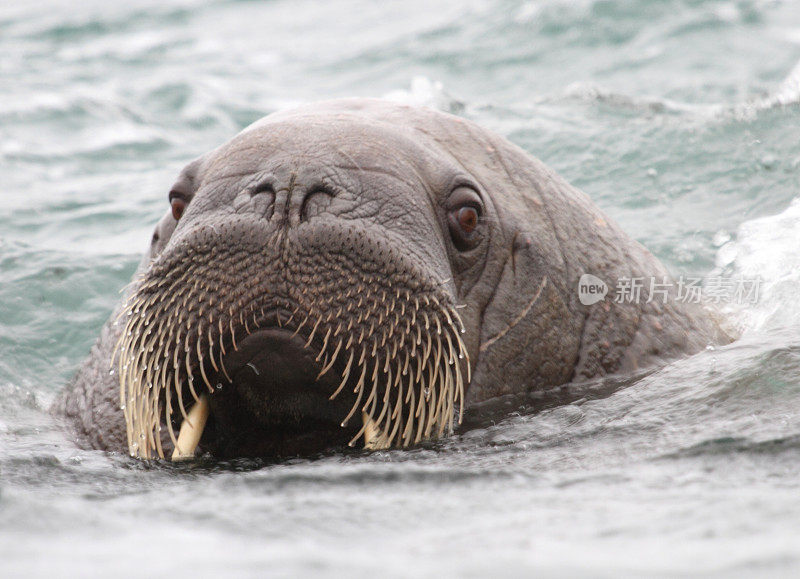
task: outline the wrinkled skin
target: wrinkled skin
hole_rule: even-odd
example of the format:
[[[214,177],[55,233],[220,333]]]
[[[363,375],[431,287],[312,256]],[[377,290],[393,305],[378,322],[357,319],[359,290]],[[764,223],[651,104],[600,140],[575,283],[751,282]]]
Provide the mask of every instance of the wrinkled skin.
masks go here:
[[[535,392],[614,373],[630,373],[729,339],[701,307],[672,300],[617,304],[610,297],[589,307],[579,303],[577,287],[581,274],[592,273],[613,287],[619,277],[667,277],[663,265],[596,208],[589,199],[521,149],[463,119],[430,110],[411,108],[374,100],[340,100],[267,116],[216,150],[187,165],[170,192],[186,208],[178,222],[169,211],[159,223],[129,295],[151,301],[152,325],[184,329],[173,341],[192,345],[175,370],[171,417],[164,418],[165,395],[151,399],[160,424],[181,425],[174,396],[193,401],[185,381],[208,350],[227,366],[229,377],[205,362],[212,417],[199,448],[220,457],[301,454],[347,443],[362,427],[357,415],[343,428],[343,416],[365,404],[353,391],[353,376],[335,400],[329,400],[346,371],[346,345],[327,373],[316,379],[333,347],[319,360],[325,328],[339,328],[341,337],[359,333],[367,323],[355,315],[377,295],[390,295],[388,315],[361,340],[368,345],[391,324],[423,336],[422,314],[445,321],[448,310],[461,318],[464,356],[449,367],[464,380],[466,409],[497,397]],[[130,451],[124,411],[120,410],[120,373],[125,371],[112,356],[124,324],[114,324],[122,305],[103,330],[96,347],[54,407],[74,425],[82,444],[99,449]],[[377,362],[375,400],[385,397],[406,421],[409,411],[384,382],[386,365]],[[404,424],[387,423],[387,433],[397,426],[395,447],[417,443],[416,430]],[[472,206],[480,217],[469,235],[463,234],[458,210]],[[185,355],[180,345],[159,351],[164,361]],[[377,349],[401,371],[404,356],[414,361],[419,354],[392,356]],[[168,454],[173,444],[162,427],[155,435]],[[422,439],[451,431],[444,420]],[[408,312],[424,297],[428,305],[417,304],[413,323]],[[460,400],[451,406],[457,425]],[[296,326],[302,317],[311,320],[303,329]],[[310,336],[315,319],[322,329]],[[353,307],[359,295],[365,303]]]

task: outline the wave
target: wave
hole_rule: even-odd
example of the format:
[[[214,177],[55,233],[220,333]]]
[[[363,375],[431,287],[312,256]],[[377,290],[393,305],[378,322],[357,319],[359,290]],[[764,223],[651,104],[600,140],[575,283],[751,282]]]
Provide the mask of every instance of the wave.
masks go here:
[[[409,105],[426,107],[454,114],[463,114],[465,107],[465,103],[449,94],[445,89],[441,81],[435,81],[423,76],[416,76],[411,79],[410,88],[394,90],[384,94],[383,98],[391,101]]]
[[[557,97],[540,97],[537,102],[544,103],[561,100],[576,100],[599,103],[617,109],[651,115],[682,115],[708,117],[734,118],[742,120],[750,120],[762,111],[791,107],[800,104],[800,60],[774,91],[763,97],[740,103],[688,103],[660,97],[629,95],[610,90],[596,83],[577,82],[571,84]]]
[[[796,251],[800,244],[800,198],[795,198],[784,212],[779,214],[746,221],[740,225],[735,237],[720,247],[717,253],[715,274],[759,280],[759,294],[757,302],[745,308],[730,309],[729,313],[739,318],[742,329],[753,332],[800,327],[800,254]]]

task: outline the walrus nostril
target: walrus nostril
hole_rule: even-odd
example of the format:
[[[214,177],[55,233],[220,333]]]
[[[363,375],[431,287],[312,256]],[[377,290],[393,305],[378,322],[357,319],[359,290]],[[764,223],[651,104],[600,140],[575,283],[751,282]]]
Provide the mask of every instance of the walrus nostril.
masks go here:
[[[261,194],[268,194],[275,195],[275,190],[273,184],[270,182],[263,182],[250,192],[250,196],[254,197]]]
[[[259,184],[253,189],[249,193],[250,198],[254,211],[258,214],[263,216],[267,219],[271,219],[274,212],[276,193],[274,186],[270,179]]]
[[[323,213],[330,204],[335,194],[330,188],[324,185],[319,185],[310,189],[305,195],[301,206],[300,215],[300,220],[305,221]]]

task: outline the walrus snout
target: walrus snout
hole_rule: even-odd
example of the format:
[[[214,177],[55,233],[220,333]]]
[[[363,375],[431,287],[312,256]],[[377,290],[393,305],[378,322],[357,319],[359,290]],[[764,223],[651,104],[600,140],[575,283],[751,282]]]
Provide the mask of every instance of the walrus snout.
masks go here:
[[[135,456],[163,455],[163,446],[170,438],[177,448],[176,429],[188,420],[189,408],[206,392],[210,413],[207,427],[200,437],[193,429],[191,437],[216,455],[270,455],[321,450],[363,438],[369,448],[410,445],[451,431],[460,418],[469,371],[467,350],[462,340],[463,326],[447,284],[416,265],[372,229],[334,218],[301,231],[285,230],[244,213],[212,223],[187,221],[148,269],[126,307],[127,322],[118,346],[118,371],[131,453]]]

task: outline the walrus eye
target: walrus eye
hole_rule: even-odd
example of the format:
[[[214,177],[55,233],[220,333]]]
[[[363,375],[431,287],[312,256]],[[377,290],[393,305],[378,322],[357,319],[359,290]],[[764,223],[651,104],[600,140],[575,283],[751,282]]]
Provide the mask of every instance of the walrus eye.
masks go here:
[[[449,198],[448,223],[449,229],[454,244],[459,251],[466,251],[475,247],[480,242],[479,228],[482,211],[481,199],[475,191],[466,187],[458,187]]]
[[[479,217],[478,212],[474,207],[469,206],[465,207],[461,207],[456,214],[456,218],[463,232],[468,235],[472,234],[472,233],[477,226]]]
[[[171,193],[170,196],[170,201],[173,218],[177,221],[180,219],[184,212],[187,204],[185,200],[181,197],[176,196]]]

